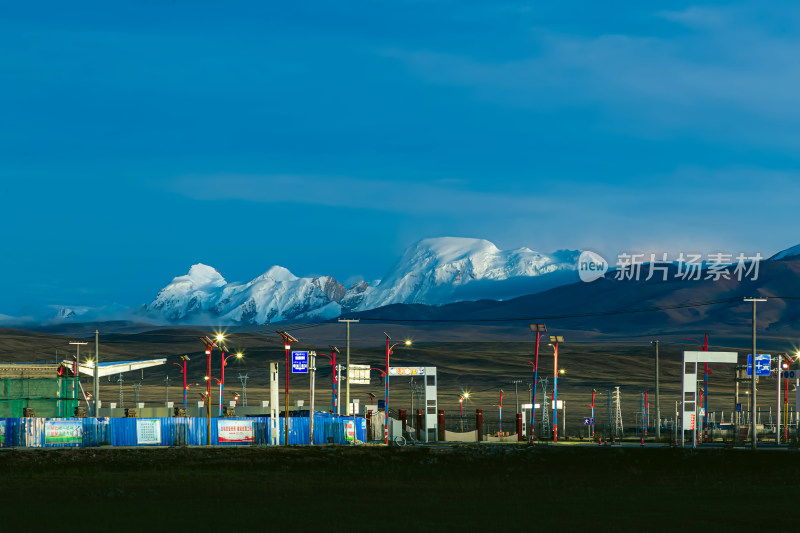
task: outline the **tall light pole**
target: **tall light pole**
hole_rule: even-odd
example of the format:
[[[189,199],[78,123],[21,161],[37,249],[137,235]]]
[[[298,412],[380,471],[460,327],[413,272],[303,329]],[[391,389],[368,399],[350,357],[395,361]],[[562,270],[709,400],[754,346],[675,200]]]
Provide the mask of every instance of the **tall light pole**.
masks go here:
[[[338,319],[338,322],[342,323],[346,323],[346,406],[346,415],[350,408],[350,383],[351,379],[350,368],[350,323],[359,323],[359,319]],[[355,413],[353,413],[354,418],[353,422],[354,426],[354,436],[355,434]]]
[[[550,341],[554,348],[554,377],[553,400],[554,404],[553,413],[553,439],[554,443],[557,442],[557,434],[558,402],[557,398],[558,388],[558,376],[559,372],[558,363],[558,350],[559,342],[564,342],[563,336],[550,336]]]
[[[591,414],[592,418],[591,431],[591,438],[594,439],[595,435],[595,422],[594,418],[595,414],[595,399],[596,389],[592,389],[592,393]]]
[[[76,393],[75,384],[75,380],[79,378],[78,368],[79,360],[79,351],[81,345],[87,345],[88,342],[73,341],[68,343],[71,345],[76,345],[76,353],[75,360],[73,366],[73,376],[71,390],[71,394],[73,399],[75,399]]]
[[[180,358],[182,360],[182,364],[176,363],[172,363],[180,368],[183,375],[183,408],[186,409],[187,407],[187,389],[188,391],[187,382],[187,362],[191,359],[186,355],[180,356]]]
[[[336,354],[339,353],[339,349],[335,346],[329,345],[331,351],[330,355],[323,353],[318,354],[326,357],[330,362],[332,369],[332,413],[338,414],[337,389],[337,377],[336,358]]]
[[[221,416],[223,412],[223,401],[224,397],[223,394],[225,374],[225,368],[227,364],[227,360],[232,357],[237,357],[235,358],[240,359],[244,356],[240,351],[235,354],[231,354],[226,357],[224,351],[222,351],[221,366],[220,389],[220,395],[219,402],[220,400],[219,415]]]
[[[532,365],[533,375],[532,393],[531,402],[531,421],[529,435],[529,443],[533,442],[535,423],[535,401],[538,378],[538,359],[541,334],[547,332],[545,324],[528,324],[531,331],[536,333],[535,357],[533,362],[527,362]]]
[[[276,331],[282,338],[284,342],[285,354],[285,409],[284,432],[285,440],[284,445],[288,447],[289,441],[289,377],[291,369],[290,366],[290,358],[291,342],[300,342],[288,333],[288,332],[276,330]]]
[[[404,345],[409,346],[413,343],[409,340],[395,343],[390,346],[391,337],[385,332],[384,333],[386,340],[385,368],[385,416],[386,422],[384,426],[384,441],[388,446],[389,405],[389,359],[394,347],[400,344],[406,344]]]
[[[210,400],[211,382],[210,378],[211,374],[211,354],[213,347],[217,346],[214,340],[205,335],[204,337],[200,337],[201,342],[205,343],[206,367],[205,379],[207,387],[205,398],[206,403],[207,433],[207,440],[206,445],[211,446]],[[219,334],[214,338],[220,342],[224,339],[224,335]]]
[[[756,348],[756,308],[757,302],[765,302],[768,298],[749,297],[751,298],[744,298],[744,302],[752,302],[752,353],[751,392],[750,397],[752,438],[751,439],[751,450],[757,450],[756,425],[756,357],[757,353]]]
[[[656,405],[656,425],[655,429],[656,435],[656,440],[660,442],[660,407],[659,384],[659,340],[655,340],[651,342],[655,347],[655,383]]]
[[[99,396],[99,330],[95,330],[95,356],[94,363],[93,386],[93,405],[94,417],[99,417],[99,413],[98,411],[100,403]]]

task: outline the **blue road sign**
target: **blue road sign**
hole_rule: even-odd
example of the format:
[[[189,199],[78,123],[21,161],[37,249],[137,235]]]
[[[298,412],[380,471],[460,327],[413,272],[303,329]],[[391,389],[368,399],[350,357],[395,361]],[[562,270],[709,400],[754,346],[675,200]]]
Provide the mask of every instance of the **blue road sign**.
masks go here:
[[[796,379],[798,376],[798,371],[794,370],[784,370],[782,373],[782,377],[785,379]]]
[[[593,418],[589,417],[584,417],[584,425],[592,425],[593,423]]]
[[[737,403],[736,406],[736,412],[742,412],[742,405],[741,403]]]
[[[757,354],[756,357],[756,376],[770,376],[770,354]],[[748,354],[747,371],[747,375],[752,376],[752,354]]]
[[[308,351],[292,351],[292,373],[308,373]]]

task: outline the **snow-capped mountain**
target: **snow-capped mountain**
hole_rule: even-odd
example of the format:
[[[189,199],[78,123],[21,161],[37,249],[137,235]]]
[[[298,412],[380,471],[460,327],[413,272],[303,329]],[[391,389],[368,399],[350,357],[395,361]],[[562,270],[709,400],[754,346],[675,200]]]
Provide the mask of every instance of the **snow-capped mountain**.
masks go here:
[[[345,288],[329,276],[314,278],[299,278],[283,267],[274,266],[262,275],[247,283],[227,283],[223,276],[212,267],[200,263],[192,266],[188,274],[177,277],[159,293],[155,300],[146,306],[146,311],[172,322],[195,322],[210,318],[224,322],[250,324],[261,324],[297,318],[331,318],[339,315],[341,308],[337,302],[344,296]]]
[[[170,322],[203,322],[210,319],[221,323],[260,324],[298,319],[319,320],[337,317],[344,311],[365,310],[393,303],[424,303],[437,305],[462,300],[490,299],[500,300],[549,288],[578,279],[575,271],[578,252],[564,251],[547,256],[525,248],[503,252],[487,240],[456,238],[439,238],[422,240],[407,250],[387,275],[378,283],[359,282],[347,289],[331,276],[298,278],[284,267],[274,266],[262,275],[247,283],[228,283],[220,273],[212,267],[201,264],[193,265],[187,274],[174,278],[145,309],[146,313]]]
[[[503,251],[487,240],[447,237],[423,240],[406,250],[401,258],[377,286],[368,290],[357,309],[365,310],[395,303],[418,303],[437,305],[459,301],[487,298],[499,300],[560,285],[567,281],[578,281],[576,269],[579,252],[571,251],[559,251],[549,256],[524,248]],[[568,271],[572,276],[545,276]]]

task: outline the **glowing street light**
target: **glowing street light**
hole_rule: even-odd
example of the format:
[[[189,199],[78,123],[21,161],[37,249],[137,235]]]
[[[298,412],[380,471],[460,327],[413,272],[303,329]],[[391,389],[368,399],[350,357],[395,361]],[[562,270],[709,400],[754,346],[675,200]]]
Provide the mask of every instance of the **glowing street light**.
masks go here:
[[[532,366],[533,376],[533,380],[531,394],[531,420],[529,434],[529,443],[533,443],[534,430],[535,426],[535,402],[538,374],[538,364],[539,348],[541,335],[547,331],[545,324],[528,324],[531,331],[536,333],[535,357],[533,362],[527,362]]]
[[[284,433],[285,439],[284,445],[288,447],[289,441],[289,389],[290,361],[291,342],[300,342],[287,332],[285,331],[275,330],[282,338],[284,342],[285,354],[285,407]],[[355,430],[355,421],[354,423],[354,432]]]
[[[392,353],[392,349],[399,344],[403,344],[407,346],[411,345],[413,341],[409,340],[396,343],[390,346],[390,337],[385,331],[386,341],[386,353],[385,376],[385,418],[386,422],[384,428],[384,443],[388,445],[389,408],[389,358]]]
[[[172,363],[180,368],[183,375],[183,408],[186,409],[187,407],[187,389],[188,391],[187,382],[187,362],[191,359],[186,355],[182,355],[184,356],[180,356],[182,363]]]
[[[232,357],[239,359],[243,358],[243,354],[240,352],[226,356],[224,351],[222,352],[221,365],[220,390],[219,401],[220,404],[219,409],[219,414],[221,417],[223,410],[223,394],[225,374],[225,368],[227,364],[227,360]]]

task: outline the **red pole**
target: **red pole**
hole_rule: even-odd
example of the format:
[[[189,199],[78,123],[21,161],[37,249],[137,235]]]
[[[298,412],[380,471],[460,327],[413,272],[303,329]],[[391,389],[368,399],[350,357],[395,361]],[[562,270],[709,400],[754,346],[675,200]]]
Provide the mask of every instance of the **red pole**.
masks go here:
[[[524,439],[522,429],[522,414],[517,412],[516,417],[516,426],[518,438],[518,441],[523,441]]]
[[[500,392],[500,396],[499,401],[500,401],[499,406],[499,431],[502,437],[502,405],[503,395],[503,391],[501,388]]]
[[[445,410],[438,410],[438,442],[442,442],[446,440],[445,435]]]
[[[594,439],[595,435],[594,409],[595,407],[595,389],[592,389],[592,401],[591,408],[592,412],[591,413],[592,417],[591,434],[592,439]]]
[[[387,446],[388,444],[389,409],[389,363],[390,349],[389,345],[390,339],[388,335],[386,335],[385,374],[384,378],[385,384],[385,411],[384,438],[384,442]]]
[[[184,409],[188,408],[187,407],[187,388],[188,390],[187,383],[187,362],[185,359],[183,362],[183,386],[184,384],[183,399]]]
[[[219,404],[219,416],[222,416],[223,406],[223,399],[224,377],[224,371],[226,363],[225,353],[224,350],[222,352],[221,365],[220,390],[219,399],[220,406]]]
[[[284,416],[285,420],[284,429],[284,434],[285,440],[284,445],[288,447],[289,435],[289,384],[290,362],[290,343],[285,342],[285,412]],[[354,436],[355,434],[355,421],[354,423]]]
[[[558,343],[557,340],[554,344],[554,379],[553,400],[554,404],[553,409],[553,443],[557,442],[557,431],[558,426],[557,421],[558,416],[557,393],[558,367]]]
[[[337,392],[336,390],[338,386],[336,376],[336,351],[331,349],[332,353],[332,363],[331,361],[332,369],[332,379],[333,401],[333,414],[337,414]]]

